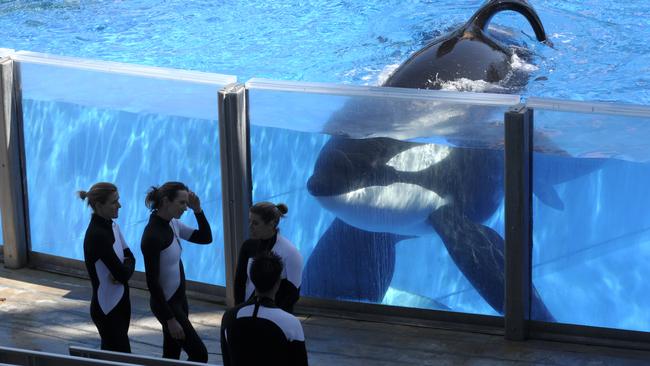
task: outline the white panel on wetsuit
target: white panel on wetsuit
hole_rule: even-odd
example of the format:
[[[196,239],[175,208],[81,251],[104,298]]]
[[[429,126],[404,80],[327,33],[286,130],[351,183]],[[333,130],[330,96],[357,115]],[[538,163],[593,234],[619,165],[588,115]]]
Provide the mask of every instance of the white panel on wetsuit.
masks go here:
[[[257,317],[260,318],[270,320],[280,328],[283,332],[288,341],[305,341],[302,327],[298,319],[292,315],[279,308],[269,308],[261,305],[258,310]],[[255,304],[251,304],[243,307],[237,312],[237,319],[248,317],[252,317],[254,312]]]
[[[117,282],[116,284],[109,270],[103,261],[100,259],[95,262],[95,267],[99,283],[99,287],[97,292],[98,300],[101,309],[104,314],[107,314],[118,304],[124,293],[124,284]],[[124,249],[127,247],[123,240],[123,238],[118,226],[114,222],[112,228],[115,240],[112,247],[116,255],[123,264],[124,261]]]
[[[160,252],[160,270],[159,277],[160,285],[165,296],[165,300],[169,300],[179,287],[181,282],[180,269],[180,257],[182,251],[179,240],[179,234],[177,233],[175,225],[170,222],[170,225],[174,234],[173,242],[166,248]]]
[[[273,246],[272,252],[281,258],[283,265],[281,279],[286,279],[290,282],[297,288],[299,288],[301,284],[302,274],[302,257],[296,247],[284,237],[278,234],[277,237],[276,242]],[[250,278],[250,269],[254,258],[249,258],[247,265],[247,275],[245,299],[249,299],[254,292],[255,288]]]

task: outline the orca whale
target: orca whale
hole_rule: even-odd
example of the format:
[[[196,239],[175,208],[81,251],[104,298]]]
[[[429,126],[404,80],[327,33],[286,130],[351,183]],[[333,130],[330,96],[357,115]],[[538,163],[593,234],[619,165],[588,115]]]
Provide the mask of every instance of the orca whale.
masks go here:
[[[502,313],[504,308],[504,268],[503,237],[483,223],[496,212],[503,200],[503,176],[504,154],[502,149],[479,146],[460,147],[442,144],[421,143],[386,137],[334,135],[322,148],[306,187],[324,208],[334,213],[337,217],[319,240],[308,261],[304,272],[302,292],[311,296],[375,302],[382,301],[392,279],[395,263],[395,244],[404,239],[435,233],[439,236],[453,261],[477,291],[496,312]],[[539,41],[548,43],[542,23],[533,8],[525,0],[491,0],[479,9],[461,28],[429,44],[402,63],[385,82],[383,86],[429,89],[440,89],[444,82],[463,79],[508,83],[513,52],[486,32],[490,19],[500,11],[512,10],[526,16]],[[358,105],[348,104],[332,117],[332,125],[356,123],[371,124],[385,115],[387,111],[372,112],[364,118]],[[464,120],[480,118],[477,114],[448,110],[431,123],[457,123]],[[533,319],[552,321],[553,317],[533,287],[532,296]],[[561,209],[561,201],[550,185],[560,181],[544,182],[547,201]],[[414,117],[409,111],[398,108],[390,119],[400,115],[405,119]]]

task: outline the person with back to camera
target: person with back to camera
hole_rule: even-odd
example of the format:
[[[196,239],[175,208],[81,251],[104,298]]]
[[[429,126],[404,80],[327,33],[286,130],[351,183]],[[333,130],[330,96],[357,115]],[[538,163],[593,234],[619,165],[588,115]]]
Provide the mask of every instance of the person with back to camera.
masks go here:
[[[261,251],[252,261],[249,272],[255,289],[254,296],[247,301],[225,312],[222,318],[220,340],[224,366],[273,365],[308,365],[308,361],[303,330],[300,321],[293,315],[277,307],[273,300],[281,286],[283,269],[282,258],[270,251]]]
[[[128,331],[130,325],[131,309],[128,281],[134,272],[135,266],[135,258],[126,243],[118,225],[112,220],[117,218],[120,206],[118,188],[112,183],[100,182],[93,185],[89,191],[79,191],[78,195],[82,200],[86,200],[93,211],[90,222],[86,230],[83,247],[85,265],[92,284],[92,295],[90,307],[91,317],[97,328],[101,339],[101,350],[131,353]]]
[[[281,203],[276,205],[270,202],[258,202],[249,209],[249,228],[250,238],[243,243],[239,253],[235,278],[235,304],[240,304],[253,296],[254,286],[250,279],[250,266],[253,258],[259,253],[265,251],[271,251],[279,256],[283,263],[283,268],[280,287],[274,300],[276,305],[287,312],[293,313],[294,304],[299,300],[299,291],[301,283],[303,262],[302,257],[296,247],[288,240],[279,234],[278,224],[280,220],[288,211],[287,205]]]
[[[189,361],[193,361],[207,363],[208,357],[207,349],[188,319],[189,310],[185,290],[185,279],[184,268],[181,258],[181,239],[200,244],[208,244],[212,242],[211,228],[202,210],[199,197],[184,184],[179,182],[168,182],[159,187],[151,187],[145,199],[146,205],[152,212],[142,235],[141,248],[144,258],[147,284],[150,292],[150,306],[153,313],[162,325],[164,338],[163,343],[163,358],[180,359],[181,348],[187,353]],[[187,226],[179,220],[188,207],[192,209],[199,227],[197,230]]]

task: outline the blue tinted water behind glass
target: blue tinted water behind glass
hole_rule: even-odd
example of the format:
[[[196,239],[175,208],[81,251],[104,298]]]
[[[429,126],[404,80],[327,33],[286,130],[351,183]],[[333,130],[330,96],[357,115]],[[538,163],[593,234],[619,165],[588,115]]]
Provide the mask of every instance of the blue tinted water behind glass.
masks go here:
[[[394,67],[428,42],[466,20],[483,1],[270,1],[266,2],[206,1],[8,1],[0,3],[0,26],[11,31],[0,34],[0,47],[72,56],[237,75],[243,81],[252,77],[376,85]],[[557,211],[535,198],[535,274],[539,291],[558,320],[564,322],[646,330],[650,329],[650,319],[643,309],[650,307],[647,263],[649,215],[645,211],[650,175],[647,166],[628,161],[610,160],[605,167],[554,187],[566,208]],[[650,5],[641,1],[532,1],[554,45],[554,49],[538,44],[523,17],[513,13],[498,14],[492,21],[503,26],[516,43],[533,51],[533,58],[523,66],[532,74],[523,95],[650,104]],[[280,161],[290,176],[271,174],[272,165],[259,156],[252,162],[255,176],[276,177],[254,188],[255,200],[290,201],[291,219],[281,229],[299,245],[307,258],[317,238],[335,217],[319,207],[301,186],[291,185],[307,178],[327,137],[255,126],[251,136],[256,143],[273,142],[274,151],[291,157]],[[394,303],[409,306],[435,307],[439,304],[452,310],[494,314],[457,270],[438,239],[427,238],[399,244],[393,288]],[[112,121],[134,121],[124,133],[135,137],[153,133],[158,117],[172,124],[166,116],[148,116],[149,120],[120,112],[91,110],[81,111],[75,106],[26,102],[27,113],[35,122],[40,112],[60,116],[50,122],[61,124],[81,113],[80,122],[100,115]],[[52,252],[79,258],[80,230],[63,235],[62,242],[75,243],[71,252],[48,240],[53,229],[44,220],[31,223],[36,230],[33,239],[49,245]],[[98,158],[89,172],[71,172],[73,181],[64,189],[73,190],[99,177],[106,180],[125,173]],[[190,277],[223,285],[223,270],[217,276],[210,266],[223,260],[218,256],[194,268]],[[581,134],[579,125],[569,140],[577,150],[600,139],[608,141],[608,135]],[[125,231],[140,232],[147,211],[131,207],[133,220],[121,223]],[[45,154],[41,165],[30,174],[43,176],[41,182],[60,181],[52,175],[58,165],[50,166]],[[548,177],[574,170],[575,166],[540,165],[535,173]],[[51,197],[39,197],[39,191],[30,191],[30,211],[48,207]],[[206,199],[214,204],[221,199],[213,181],[202,188]],[[37,159],[48,152],[35,142],[26,146],[28,159]],[[131,187],[125,187],[131,197],[142,197],[146,188],[137,178]],[[644,131],[643,124],[622,124],[621,130]],[[182,120],[208,136],[201,121]],[[192,171],[176,172],[175,179],[195,179]],[[598,156],[626,156],[609,150],[591,152]],[[503,217],[496,213],[490,225],[501,228]],[[460,90],[481,90],[482,84],[458,86]],[[79,137],[91,132],[81,129],[68,134]],[[643,143],[633,148],[638,152],[650,151]],[[205,166],[211,176],[218,165]],[[137,245],[139,237],[134,233],[130,245]],[[548,133],[558,133],[549,122]],[[431,266],[431,271],[412,271]],[[613,147],[623,151],[629,146]],[[57,134],[67,129],[55,128]]]

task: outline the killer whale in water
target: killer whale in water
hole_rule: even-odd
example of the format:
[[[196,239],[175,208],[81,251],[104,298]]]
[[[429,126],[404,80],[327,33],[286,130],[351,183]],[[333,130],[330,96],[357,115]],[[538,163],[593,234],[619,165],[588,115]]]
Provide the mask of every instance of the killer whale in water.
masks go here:
[[[503,199],[503,150],[417,143],[383,137],[359,138],[333,136],[322,149],[308,183],[308,190],[327,209],[336,214],[336,218],[320,239],[309,259],[304,272],[303,293],[314,296],[377,302],[382,300],[391,282],[395,261],[395,244],[406,238],[434,233],[439,235],[453,261],[486,302],[500,314],[504,310],[504,268],[503,237],[482,223],[496,212]],[[522,14],[530,21],[539,42],[547,42],[545,31],[537,15],[526,1],[488,1],[464,26],[418,51],[393,72],[383,85],[395,87],[438,89],[447,81],[462,79],[502,82],[509,76],[512,51],[489,36],[486,31],[490,19],[500,11],[513,10]],[[552,316],[533,287],[533,320],[553,320]],[[358,106],[347,105],[332,117],[333,124],[353,122]],[[545,201],[561,208],[561,202],[552,188],[541,187],[550,198]],[[467,113],[451,113],[453,123],[478,117]],[[445,123],[450,119],[443,115],[439,123]],[[407,111],[402,117],[406,119],[413,117]],[[358,122],[373,124],[372,119]]]

